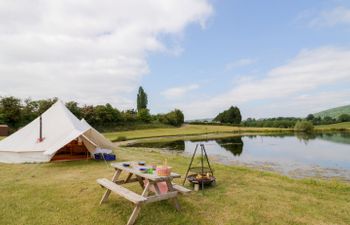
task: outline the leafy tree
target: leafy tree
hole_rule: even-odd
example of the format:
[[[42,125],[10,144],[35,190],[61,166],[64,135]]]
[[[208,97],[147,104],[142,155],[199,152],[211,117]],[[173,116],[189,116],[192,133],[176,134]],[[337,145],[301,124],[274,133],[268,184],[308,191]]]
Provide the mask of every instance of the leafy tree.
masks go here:
[[[140,86],[138,91],[137,98],[137,110],[140,111],[142,109],[147,109],[148,99],[147,95],[142,87],[143,86]]]
[[[181,126],[184,122],[184,115],[182,111],[178,109],[176,109],[164,115],[159,115],[159,121],[162,123],[168,124],[174,126]]]
[[[117,109],[113,108],[110,104],[105,104],[107,105],[99,105],[94,108],[95,119],[97,124],[102,125],[117,123],[122,121],[121,114]]]
[[[315,117],[313,114],[309,114],[306,118],[306,120],[311,121],[312,121],[316,118]]]
[[[333,118],[329,116],[327,116],[322,119],[322,124],[331,124],[336,122],[337,121]]]
[[[339,122],[350,122],[350,115],[348,114],[343,114],[339,116],[338,119]]]
[[[124,121],[127,122],[135,122],[137,119],[137,112],[133,109],[129,110],[127,110],[122,112],[121,114]]]
[[[69,101],[71,102],[68,102],[65,104],[66,106],[77,118],[82,119],[82,111],[80,107],[79,107],[77,102],[73,101]]]
[[[37,102],[38,106],[38,113],[39,115],[43,113],[48,109],[55,103],[58,101],[58,98],[54,97],[56,98],[51,98],[42,100],[38,100]]]
[[[238,107],[231,106],[229,109],[222,112],[218,114],[214,120],[215,121],[217,121],[221,123],[227,123],[236,124],[240,124],[242,119],[240,111]]]
[[[10,126],[14,127],[18,127],[21,119],[21,111],[22,109],[21,100],[17,98],[13,97],[5,97],[0,99],[0,113],[2,116],[4,123]]]
[[[23,106],[21,114],[22,114],[22,119],[21,124],[24,125],[32,121],[39,116],[39,105],[37,101],[33,101],[29,98],[24,100],[24,106]]]
[[[138,121],[139,120],[143,122],[149,123],[150,122],[152,118],[150,114],[148,109],[144,108],[143,108],[139,110],[137,114]]]
[[[87,122],[93,126],[96,124],[96,118],[94,106],[90,105],[84,105],[81,109],[81,114],[82,118],[84,118]]]
[[[320,125],[322,122],[322,118],[320,117],[315,117],[312,121],[313,124],[316,125]]]
[[[305,120],[301,121],[298,121],[295,126],[294,129],[295,131],[309,133],[313,132],[314,128],[313,124],[312,123],[312,122]]]

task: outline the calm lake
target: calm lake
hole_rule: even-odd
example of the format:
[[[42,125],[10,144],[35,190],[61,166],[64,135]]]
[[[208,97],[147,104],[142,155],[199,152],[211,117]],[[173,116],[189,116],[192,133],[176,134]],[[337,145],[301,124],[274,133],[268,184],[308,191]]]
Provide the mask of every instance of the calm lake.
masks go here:
[[[236,137],[202,140],[198,141],[178,140],[162,142],[135,143],[128,146],[139,147],[159,148],[178,152],[188,155],[192,154],[197,144],[204,144],[210,159],[226,164],[247,165],[253,167],[257,167],[266,170],[277,171],[293,177],[314,177],[333,178],[337,177],[350,181],[350,133],[324,133],[326,134],[303,135],[288,134],[280,135],[264,135]]]

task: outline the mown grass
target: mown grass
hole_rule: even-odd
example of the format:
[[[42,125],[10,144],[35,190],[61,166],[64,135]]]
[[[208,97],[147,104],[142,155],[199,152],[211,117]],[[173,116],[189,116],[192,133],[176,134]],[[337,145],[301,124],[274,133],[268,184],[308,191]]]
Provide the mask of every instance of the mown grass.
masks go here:
[[[106,137],[113,141],[121,137],[125,137],[127,139],[135,139],[155,137],[173,136],[196,135],[202,134],[225,133],[234,133],[253,132],[258,133],[281,132],[290,131],[293,129],[273,128],[260,128],[240,127],[226,126],[204,125],[185,125],[178,128],[162,128],[142,130],[136,130],[116,132],[103,133]]]
[[[147,205],[143,207],[136,224],[142,225],[162,224],[191,225],[260,224],[350,224],[350,185],[339,181],[297,180],[272,173],[260,171],[239,167],[214,164],[217,186],[204,191],[180,197],[181,212],[176,211],[170,201],[166,201]],[[0,224],[33,225],[49,224],[70,225],[92,224],[117,225],[125,225],[133,208],[131,204],[115,194],[111,195],[109,202],[101,206],[97,205],[104,191],[96,183],[96,179],[102,177],[112,178],[113,169],[103,162],[87,161],[76,162],[12,165],[0,164],[0,207],[1,211]],[[189,158],[174,154],[136,148],[119,148],[116,152],[120,160],[144,160],[148,162],[161,163],[166,158],[175,171],[184,174],[189,162]],[[140,192],[140,188],[132,183],[129,187]]]

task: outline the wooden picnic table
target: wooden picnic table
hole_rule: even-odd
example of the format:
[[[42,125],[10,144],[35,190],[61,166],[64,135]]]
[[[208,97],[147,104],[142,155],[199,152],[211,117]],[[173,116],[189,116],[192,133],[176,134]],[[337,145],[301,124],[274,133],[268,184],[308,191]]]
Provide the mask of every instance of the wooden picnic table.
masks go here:
[[[146,166],[139,166],[137,162],[119,162],[120,163],[112,163],[111,166],[116,170],[111,181],[105,178],[97,179],[97,183],[98,183],[103,187],[107,189],[103,195],[100,204],[106,202],[111,192],[114,192],[125,198],[135,204],[135,207],[126,225],[133,225],[141,209],[141,205],[149,203],[154,202],[160,201],[168,199],[173,199],[176,210],[180,210],[180,206],[177,197],[178,193],[186,194],[190,192],[190,190],[179,185],[173,184],[172,181],[175,178],[180,178],[181,176],[176,173],[171,173],[170,176],[158,176],[154,170],[153,174],[146,173],[139,170],[140,167],[148,167]],[[138,194],[122,186],[122,184],[133,183],[134,182],[138,182],[143,190],[142,195]],[[164,193],[160,192],[159,184],[165,181],[168,191]],[[119,178],[122,172],[128,173],[126,179],[119,180]],[[124,163],[130,164],[130,167],[123,166]],[[154,192],[154,195],[149,195],[149,192]]]

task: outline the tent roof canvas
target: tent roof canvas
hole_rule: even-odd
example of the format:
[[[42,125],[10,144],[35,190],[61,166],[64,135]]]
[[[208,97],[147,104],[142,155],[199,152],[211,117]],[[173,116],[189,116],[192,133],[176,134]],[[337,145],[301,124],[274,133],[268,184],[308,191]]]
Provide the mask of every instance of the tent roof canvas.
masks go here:
[[[66,107],[62,101],[57,101],[54,105],[41,115],[42,119],[42,133],[44,140],[39,143],[40,116],[27,125],[8,137],[0,141],[0,162],[10,161],[1,156],[1,153],[17,153],[16,156],[12,155],[10,157],[21,157],[21,153],[41,153],[45,159],[39,161],[49,161],[54,154],[61,148],[76,138],[85,136],[85,140],[95,140],[97,147],[108,147],[113,148],[113,144],[109,141],[101,134],[90,126],[86,121],[81,121],[77,118]],[[23,160],[19,159],[14,161],[20,162]]]

